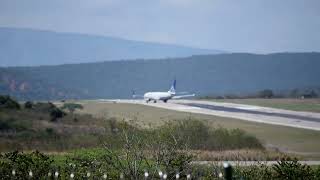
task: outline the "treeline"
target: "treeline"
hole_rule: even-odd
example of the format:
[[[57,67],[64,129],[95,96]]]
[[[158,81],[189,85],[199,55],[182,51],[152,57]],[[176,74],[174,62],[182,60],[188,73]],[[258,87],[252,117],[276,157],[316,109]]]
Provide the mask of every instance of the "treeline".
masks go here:
[[[255,93],[243,93],[235,94],[215,95],[209,95],[197,97],[200,99],[241,99],[260,98],[267,98],[265,99],[274,98],[298,98],[302,99],[313,98],[318,98],[320,94],[320,88],[309,88],[297,89],[298,88],[291,90],[279,91],[275,91],[270,89],[266,89],[259,91]]]
[[[59,108],[57,106],[50,102],[45,103],[41,102],[39,102],[35,103],[31,101],[27,101],[23,103],[23,108],[26,110],[32,110],[34,114],[35,113],[47,113],[50,115],[51,119],[51,121],[55,121],[58,119],[56,118],[61,118],[67,114],[62,110],[63,109],[69,109],[70,107],[75,105],[69,104],[64,105],[61,109]],[[20,110],[21,108],[21,106],[19,102],[7,95],[0,95],[0,111],[4,109],[13,110]],[[80,108],[78,104],[77,106],[71,108],[74,111],[74,108]],[[0,128],[1,130],[1,126]]]

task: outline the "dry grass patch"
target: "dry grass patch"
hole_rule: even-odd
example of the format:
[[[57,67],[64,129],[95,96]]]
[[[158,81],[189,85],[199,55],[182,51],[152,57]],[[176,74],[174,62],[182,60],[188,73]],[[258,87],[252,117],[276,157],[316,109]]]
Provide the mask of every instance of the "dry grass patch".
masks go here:
[[[143,127],[157,127],[168,121],[171,121],[177,119],[197,119],[206,120],[211,127],[216,127],[221,126],[228,129],[232,129],[239,128],[256,137],[269,147],[271,146],[275,149],[285,152],[294,152],[300,154],[310,153],[307,156],[313,157],[314,152],[320,152],[320,145],[319,141],[320,137],[320,132],[316,131],[296,128],[251,122],[236,119],[220,117],[208,115],[188,113],[158,108],[142,105],[135,104],[115,103],[99,102],[89,101],[91,102],[79,101],[84,105],[84,109],[78,112],[91,114],[95,117],[119,117],[117,118],[137,123]]]

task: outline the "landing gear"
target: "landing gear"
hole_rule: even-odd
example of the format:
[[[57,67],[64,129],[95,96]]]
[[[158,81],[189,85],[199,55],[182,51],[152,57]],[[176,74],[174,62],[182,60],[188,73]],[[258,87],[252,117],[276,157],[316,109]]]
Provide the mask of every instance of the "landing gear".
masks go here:
[[[152,100],[148,99],[147,98],[146,103],[148,103]]]
[[[154,100],[153,103],[156,103],[158,101]]]
[[[167,103],[167,100],[163,100],[164,103]]]

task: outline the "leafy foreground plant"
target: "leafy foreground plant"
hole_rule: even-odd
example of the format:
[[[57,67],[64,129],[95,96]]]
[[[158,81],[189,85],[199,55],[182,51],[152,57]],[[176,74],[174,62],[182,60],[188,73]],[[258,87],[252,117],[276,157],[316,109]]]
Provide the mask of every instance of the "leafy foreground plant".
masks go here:
[[[288,158],[283,158],[275,164],[271,166],[267,166],[263,164],[258,165],[254,165],[247,167],[237,167],[234,176],[237,179],[253,179],[266,180],[270,179],[279,180],[316,180],[320,179],[320,166],[314,169],[307,165],[299,163],[295,157],[294,159]]]
[[[317,178],[316,176],[317,176],[310,166],[300,164],[296,159],[290,160],[292,159],[282,159],[280,162],[272,167],[275,172],[274,177],[276,179],[310,179]],[[320,178],[319,176],[317,177]]]
[[[37,151],[30,154],[19,153],[18,151],[14,151],[1,156],[0,165],[0,171],[1,179],[11,179],[11,177],[17,177],[17,179],[25,179],[29,176],[30,177],[42,177],[46,176],[50,167],[53,162],[54,161],[47,156]]]
[[[0,162],[0,179],[93,179],[161,179],[159,175],[168,179],[176,179],[176,174],[181,179],[185,179],[189,177],[193,179],[223,179],[223,168],[218,165],[195,165],[190,164],[190,157],[182,153],[161,145],[160,146],[166,150],[156,151],[160,154],[151,157],[149,153],[145,151],[143,152],[137,151],[142,147],[133,139],[130,140],[128,135],[128,147],[122,151],[116,151],[109,149],[96,149],[76,151],[72,154],[61,156],[60,159],[53,156],[49,156],[36,152],[27,154],[18,152],[17,151],[1,155]],[[309,166],[300,164],[296,159],[283,159],[273,166],[259,165],[254,165],[247,167],[234,167],[233,179],[257,179],[261,180],[274,179],[278,180],[282,179],[305,180],[303,179],[318,180],[320,177],[320,167],[312,168]]]

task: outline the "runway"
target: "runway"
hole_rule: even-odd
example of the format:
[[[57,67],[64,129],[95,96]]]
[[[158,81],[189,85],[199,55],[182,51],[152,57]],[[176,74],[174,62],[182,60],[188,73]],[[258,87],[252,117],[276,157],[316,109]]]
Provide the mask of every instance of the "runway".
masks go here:
[[[320,131],[320,113],[304,112],[293,111],[249,105],[229,103],[223,103],[210,101],[196,100],[172,100],[167,103],[160,102],[154,103],[146,103],[142,100],[112,100],[112,102],[121,103],[127,103],[140,104],[155,107],[185,112],[203,114],[210,115],[233,118],[243,120],[254,122],[286,126],[298,128],[309,129],[313,130]]]
[[[300,120],[311,121],[320,122],[320,118],[316,118],[305,116],[291,114],[287,114],[272,112],[266,112],[248,109],[231,108],[229,107],[222,106],[210,105],[198,103],[185,103],[187,104],[182,104],[185,105],[195,107],[214,110],[219,111],[235,112],[239,112],[251,114],[262,115],[278,117],[281,117],[295,119]]]

